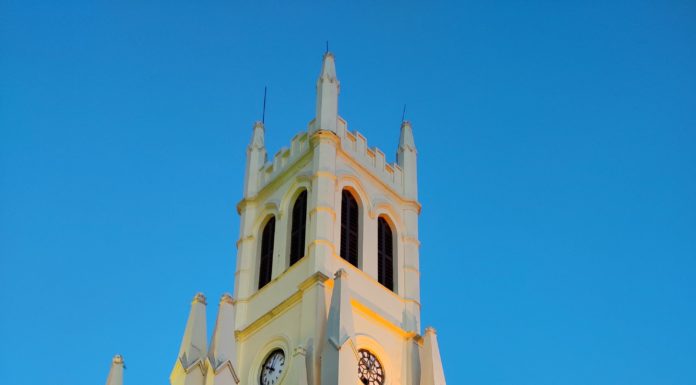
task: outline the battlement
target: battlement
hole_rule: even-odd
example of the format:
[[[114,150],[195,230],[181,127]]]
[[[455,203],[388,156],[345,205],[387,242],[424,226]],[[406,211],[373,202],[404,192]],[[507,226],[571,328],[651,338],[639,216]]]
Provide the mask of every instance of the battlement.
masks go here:
[[[263,188],[267,184],[274,179],[286,169],[293,164],[299,159],[308,151],[309,147],[308,135],[306,130],[295,135],[291,141],[290,147],[283,147],[274,155],[272,159],[268,161],[264,164],[259,172],[259,188]]]
[[[385,155],[379,148],[375,147],[370,148],[365,137],[357,131],[351,132],[347,130],[345,121],[339,118],[339,130],[340,146],[343,151],[351,156],[356,162],[369,171],[377,178],[401,194],[403,190],[403,171],[396,163],[387,163]],[[294,136],[289,147],[283,147],[275,153],[275,155],[264,164],[259,171],[259,189],[263,188],[295,163],[299,159],[306,154],[310,147],[308,132],[304,131]]]
[[[367,169],[375,176],[397,191],[401,193],[403,189],[403,173],[401,168],[395,163],[387,163],[384,153],[377,147],[368,147],[367,138],[357,131],[350,132],[346,129],[339,130],[341,134],[341,148],[347,153],[351,155],[354,160]]]

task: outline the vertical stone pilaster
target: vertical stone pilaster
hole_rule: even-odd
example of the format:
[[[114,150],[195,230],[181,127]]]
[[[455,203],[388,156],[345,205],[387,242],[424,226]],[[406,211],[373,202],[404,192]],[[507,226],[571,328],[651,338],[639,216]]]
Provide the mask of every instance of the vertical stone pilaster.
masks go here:
[[[420,281],[419,252],[420,244],[418,236],[418,209],[414,207],[412,208],[404,208],[403,213],[406,226],[406,232],[402,238],[403,246],[403,270],[404,272],[402,296],[406,299],[403,323],[403,328],[408,331],[412,331],[420,334]]]
[[[258,214],[257,206],[253,203],[245,200],[241,202],[238,208],[240,216],[240,237],[237,243],[237,256],[235,276],[235,286],[234,297],[241,300],[237,305],[236,324],[241,325],[246,324],[246,299],[256,291],[256,262],[257,236],[254,232],[253,224]]]
[[[331,131],[316,131],[310,139],[313,150],[313,169],[311,194],[308,203],[308,209],[310,226],[307,234],[308,240],[308,253],[314,264],[314,271],[319,271],[330,277],[331,273],[328,269],[328,265],[331,258],[336,252],[337,242],[334,238],[334,232],[336,224],[337,209],[335,205],[336,163],[336,149],[340,139]]]

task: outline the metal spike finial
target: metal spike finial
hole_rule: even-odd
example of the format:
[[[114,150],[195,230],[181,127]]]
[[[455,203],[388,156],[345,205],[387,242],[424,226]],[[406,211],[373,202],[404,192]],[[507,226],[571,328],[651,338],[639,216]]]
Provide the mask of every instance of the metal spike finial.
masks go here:
[[[329,51],[329,42],[327,39],[326,44],[326,53],[330,52]]]
[[[404,104],[402,114],[402,122],[406,121],[405,120],[406,108],[406,104]]]
[[[267,90],[267,86],[265,86],[264,89],[263,107],[262,112],[262,123],[265,124],[265,118],[266,104]]]

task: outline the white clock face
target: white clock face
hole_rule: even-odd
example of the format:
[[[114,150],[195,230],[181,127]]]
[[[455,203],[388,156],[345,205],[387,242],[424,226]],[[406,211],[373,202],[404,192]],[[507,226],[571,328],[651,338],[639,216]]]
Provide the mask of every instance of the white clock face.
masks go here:
[[[277,349],[268,356],[262,365],[260,377],[260,385],[278,385],[281,377],[285,369],[285,358],[284,351],[280,349]]]

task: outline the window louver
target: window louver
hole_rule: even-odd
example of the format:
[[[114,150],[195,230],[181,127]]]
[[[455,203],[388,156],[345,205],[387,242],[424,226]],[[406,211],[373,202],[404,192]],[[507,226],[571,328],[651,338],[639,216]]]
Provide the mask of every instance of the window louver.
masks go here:
[[[394,270],[393,247],[393,238],[392,231],[386,220],[381,217],[378,220],[378,281],[390,290],[394,290]]]
[[[342,194],[341,213],[341,238],[340,253],[341,257],[356,267],[358,266],[358,247],[359,243],[358,238],[359,224],[358,226],[359,214],[357,201],[349,191],[343,190]]]
[[[273,216],[267,223],[264,228],[262,234],[260,258],[259,283],[259,289],[266,285],[271,280],[272,272],[273,253],[274,245],[275,218]]]
[[[292,212],[291,242],[290,249],[290,265],[292,265],[304,256],[305,250],[306,219],[307,203],[307,192],[305,189],[297,198],[294,204]]]

